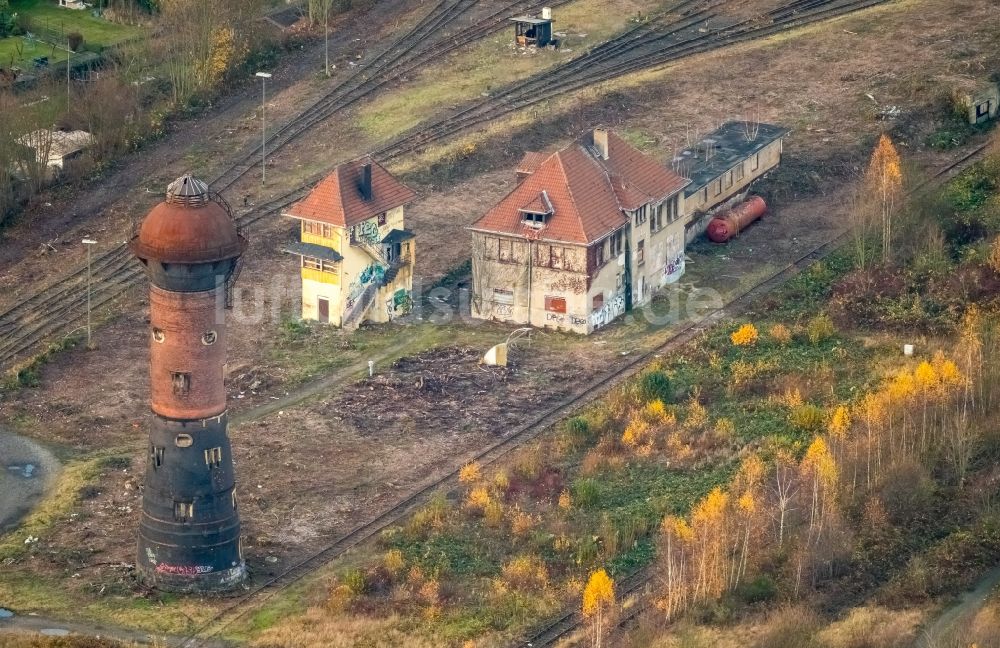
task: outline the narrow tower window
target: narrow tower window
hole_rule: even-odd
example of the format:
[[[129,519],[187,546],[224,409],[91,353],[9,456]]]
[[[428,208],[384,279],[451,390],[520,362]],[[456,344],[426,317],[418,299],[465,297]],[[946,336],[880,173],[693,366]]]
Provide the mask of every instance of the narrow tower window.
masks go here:
[[[150,446],[150,459],[154,469],[162,466],[164,454],[164,447]]]
[[[212,468],[217,468],[221,466],[222,460],[222,448],[219,447],[204,450],[205,461],[208,466]]]
[[[190,521],[193,517],[193,502],[182,502],[174,501],[174,516],[177,521],[182,522]]]
[[[187,395],[190,390],[190,373],[182,372],[171,372],[171,378],[173,391],[174,395],[180,396]]]
[[[238,510],[237,498],[236,494],[235,489],[234,489],[231,494],[232,494],[232,506],[234,511]]]

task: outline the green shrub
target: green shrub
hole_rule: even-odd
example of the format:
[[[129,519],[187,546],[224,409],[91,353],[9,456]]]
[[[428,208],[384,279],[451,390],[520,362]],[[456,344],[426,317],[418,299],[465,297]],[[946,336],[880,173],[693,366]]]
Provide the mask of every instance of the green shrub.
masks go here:
[[[825,314],[820,314],[810,320],[807,326],[807,335],[811,344],[816,345],[832,337],[837,333],[836,328],[831,318]]]
[[[668,403],[673,401],[670,381],[667,375],[663,371],[657,370],[652,370],[642,374],[637,383],[638,395],[643,402],[650,402],[655,400],[659,400]]]
[[[584,416],[574,416],[566,421],[565,430],[575,445],[590,445],[594,440],[596,431],[592,427],[588,418]]]
[[[771,577],[766,575],[762,575],[751,581],[743,584],[739,589],[738,594],[741,600],[747,603],[759,603],[768,602],[774,600],[778,593],[777,585]]]
[[[599,502],[600,496],[600,487],[596,479],[590,478],[582,478],[573,482],[571,489],[572,500],[578,506],[584,508],[595,506]]]
[[[362,595],[366,593],[368,588],[368,584],[366,574],[361,569],[353,568],[347,570],[342,574],[341,579],[342,584],[346,586],[353,595]]]
[[[792,424],[799,429],[808,432],[816,432],[821,430],[825,424],[825,413],[823,409],[812,404],[807,403],[793,408],[790,416]]]

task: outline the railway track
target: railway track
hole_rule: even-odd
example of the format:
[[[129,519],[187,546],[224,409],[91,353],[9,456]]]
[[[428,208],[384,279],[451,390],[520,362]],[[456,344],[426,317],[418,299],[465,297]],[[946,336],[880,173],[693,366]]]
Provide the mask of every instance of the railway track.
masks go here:
[[[810,251],[764,281],[741,295],[722,310],[728,309],[738,301],[747,304],[755,303],[764,296],[804,269],[821,260],[847,242],[850,232],[846,231]],[[527,636],[516,641],[513,646],[539,648],[554,645],[580,628],[583,622],[582,616],[577,610],[567,611],[543,624]],[[912,196],[927,188],[938,184],[975,161],[985,153],[989,145],[982,145],[941,169],[919,184],[909,189],[908,194]],[[653,577],[651,570],[646,569],[630,574],[621,581],[618,588],[619,601],[638,594],[652,583]],[[641,598],[616,622],[619,630],[632,622],[649,607]],[[699,333],[707,327],[699,326],[695,328]],[[645,361],[651,360],[651,354],[646,354]],[[659,349],[652,354],[662,353],[665,349]],[[664,346],[671,345],[671,340]]]
[[[438,36],[444,27],[467,15],[480,4],[480,0],[442,0],[424,18],[407,33],[295,118],[273,133],[267,143],[267,153],[273,154],[333,115],[412,73],[433,60],[500,29],[508,18],[519,13],[538,10],[543,5],[557,7],[572,0],[555,0],[545,3],[538,0],[519,0],[504,4],[469,27],[456,33]],[[255,145],[235,164],[210,183],[215,191],[221,192],[229,188],[260,163],[261,146]]]
[[[721,20],[713,10],[724,4],[723,0],[681,0],[653,21],[639,25],[567,63],[510,86],[495,95],[409,133],[376,152],[378,158],[393,159],[557,95],[634,72],[676,61],[689,56],[763,37],[880,4],[890,0],[793,0],[762,16],[709,28],[702,25]],[[71,329],[83,313],[86,267],[81,268],[0,314],[0,331],[18,331],[0,345],[0,366],[8,365],[37,351],[48,340]],[[440,0],[430,14],[394,45],[374,59],[369,81],[357,81],[344,90],[335,90],[291,126],[275,135],[274,144],[290,142],[316,123],[363,96],[366,87],[369,94],[391,80],[375,73],[387,65],[421,65],[420,52],[436,57],[442,50],[418,45],[422,35],[466,10],[472,0]],[[107,304],[142,277],[137,268],[122,270],[123,276],[105,272],[94,275],[93,286],[96,302]],[[323,173],[307,179],[302,187],[258,205],[237,218],[242,226],[250,225],[302,198]],[[544,4],[560,4],[569,0],[546,3],[522,0],[505,3],[502,8],[476,24],[476,29],[487,29],[503,20],[496,16],[522,11]],[[94,263],[117,263],[129,256],[123,243],[95,257]],[[227,187],[253,167],[243,162],[218,179]]]
[[[488,466],[537,436],[585,404],[597,398],[637,373],[658,355],[678,349],[718,322],[741,313],[803,270],[844,244],[849,234],[844,232],[812,249],[700,320],[688,323],[661,345],[634,357],[614,373],[598,379],[548,411],[538,415],[503,439],[466,458],[462,464],[473,462]],[[216,636],[259,606],[357,545],[368,540],[386,528],[400,521],[429,499],[434,492],[457,483],[458,468],[425,484],[394,506],[355,528],[330,545],[300,561],[284,572],[260,584],[251,592],[237,599],[204,624],[181,644],[186,648],[196,648],[201,642]],[[567,612],[523,640],[518,645],[544,646],[551,645],[580,626],[580,618],[576,612]],[[910,190],[911,194],[942,180],[978,159],[989,146],[983,145],[938,171],[926,181]],[[651,581],[648,572],[640,571],[624,579],[619,588],[620,593],[630,595],[644,588]],[[641,609],[637,608],[622,621],[635,617]]]
[[[363,62],[355,72],[295,118],[272,133],[267,143],[268,152],[275,153],[326,119],[418,69],[433,59],[501,28],[508,17],[518,13],[534,11],[543,5],[559,6],[572,0],[520,0],[505,3],[457,34],[448,34],[442,31],[443,26],[457,21],[481,4],[481,0],[440,0],[414,27],[369,61]],[[80,266],[40,291],[17,302],[0,315],[0,366],[8,366],[38,350],[46,341],[75,328],[74,324],[85,315],[86,301],[87,267]],[[96,310],[112,302],[143,277],[139,267],[131,265],[131,256],[122,242],[94,256],[91,267],[92,307]],[[231,187],[256,166],[261,150],[259,144],[242,154],[238,161],[217,177],[211,185],[217,192]],[[250,224],[298,199],[305,191],[300,191],[266,203],[238,220],[243,224]]]

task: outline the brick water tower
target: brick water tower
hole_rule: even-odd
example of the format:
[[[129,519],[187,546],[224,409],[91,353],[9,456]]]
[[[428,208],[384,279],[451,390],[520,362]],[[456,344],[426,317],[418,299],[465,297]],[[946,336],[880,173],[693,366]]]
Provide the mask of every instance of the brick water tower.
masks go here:
[[[233,460],[228,434],[224,367],[226,360],[225,304],[227,295],[246,245],[222,199],[210,194],[206,184],[186,174],[169,185],[165,200],[151,210],[130,242],[130,249],[143,264],[150,281],[150,357],[151,408],[155,416],[150,430],[147,467],[138,540],[138,571],[144,583],[166,590],[185,592],[221,591],[241,584],[246,574],[241,545]]]

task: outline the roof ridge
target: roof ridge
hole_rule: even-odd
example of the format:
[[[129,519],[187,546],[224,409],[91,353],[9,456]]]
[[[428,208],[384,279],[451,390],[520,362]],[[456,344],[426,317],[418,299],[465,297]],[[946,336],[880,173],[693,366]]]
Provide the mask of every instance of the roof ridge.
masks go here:
[[[578,227],[583,239],[589,241],[589,237],[584,226],[579,207],[573,193],[572,186],[561,156],[562,151],[558,151],[553,155],[555,156],[566,187],[567,194],[573,207],[575,213],[574,224]]]

